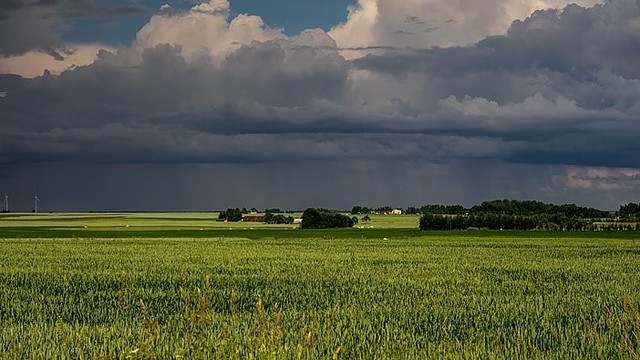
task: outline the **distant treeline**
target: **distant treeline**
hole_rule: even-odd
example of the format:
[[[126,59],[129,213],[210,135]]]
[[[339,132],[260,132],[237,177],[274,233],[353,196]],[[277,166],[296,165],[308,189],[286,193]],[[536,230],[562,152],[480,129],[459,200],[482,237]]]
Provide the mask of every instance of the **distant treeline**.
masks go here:
[[[410,214],[419,215],[426,214],[459,215],[485,214],[489,213],[507,215],[563,215],[570,218],[575,217],[587,219],[618,220],[622,219],[632,221],[640,221],[640,203],[632,203],[621,205],[619,211],[611,212],[588,207],[583,207],[573,204],[558,205],[529,200],[514,200],[502,199],[489,201],[468,208],[461,205],[446,205],[432,204],[419,207],[396,208],[389,206],[370,207],[357,205],[352,207],[351,215],[384,214],[388,214],[397,209],[402,210],[403,214]],[[248,209],[244,208],[233,210],[242,214],[255,213],[269,213],[276,214],[293,213],[293,211],[283,210],[278,208],[259,210],[255,208]]]
[[[402,209],[403,213],[422,215],[419,224],[420,230],[463,230],[476,228],[498,230],[555,230],[578,231],[613,230],[640,230],[640,203],[631,203],[621,206],[617,212],[610,212],[588,207],[581,207],[574,204],[555,205],[538,201],[502,200],[486,201],[470,208],[459,205],[427,205]],[[322,209],[307,209],[302,216],[302,228],[318,228],[351,227],[358,222],[358,218],[345,216],[333,211]],[[265,209],[264,222],[270,224],[290,224],[294,222],[293,216],[284,215],[282,209]],[[243,214],[259,212],[255,207],[250,210],[237,208],[224,210],[219,215],[219,221],[242,221]],[[396,209],[389,206],[373,207],[354,206],[351,211],[351,215],[389,214]]]
[[[497,230],[555,230],[578,231],[611,230],[640,230],[640,226],[635,222],[640,216],[640,204],[633,204],[623,205],[617,213],[613,213],[592,208],[580,207],[574,204],[558,205],[544,203],[537,201],[495,200],[482,203],[467,210],[463,213],[429,212],[423,214],[420,220],[420,230],[462,230],[472,228],[483,228]]]
[[[619,211],[615,212],[611,212],[588,207],[583,207],[573,204],[569,204],[559,205],[528,200],[523,201],[519,200],[513,200],[503,199],[499,200],[486,201],[478,205],[467,208],[461,205],[426,205],[419,207],[414,207],[400,208],[404,214],[419,214],[464,215],[494,213],[492,214],[513,215],[563,215],[567,217],[575,217],[587,219],[612,219],[616,218],[633,219],[640,219],[640,203],[630,203],[626,205],[621,205]],[[390,213],[394,208],[387,206],[377,207],[355,206],[351,209],[351,214],[357,215],[372,214],[381,214]]]
[[[640,203],[630,203],[626,205],[622,205],[617,213],[616,212],[617,217],[627,219],[634,221],[640,221]]]
[[[469,211],[460,205],[425,205],[419,208],[415,207],[408,207],[404,212],[407,214],[424,214],[428,213],[437,214],[447,214],[451,215],[458,214],[465,214]]]
[[[353,206],[351,213],[353,215],[377,214],[383,214],[390,213],[394,208],[387,206],[378,207],[372,208],[374,207]]]
[[[503,230],[550,230],[581,231],[592,231],[605,229],[587,218],[569,217],[559,214],[519,215],[512,215],[489,213],[478,213],[480,214],[457,215],[425,214],[420,218],[420,230],[463,230],[476,228],[480,229]],[[637,230],[637,225],[634,224],[624,228],[620,228],[620,230]]]
[[[471,208],[470,213],[474,214],[489,213],[507,215],[552,215],[563,216],[571,218],[573,217],[594,219],[596,218],[603,219],[612,217],[612,213],[594,208],[580,207],[574,204],[557,205],[545,203],[538,201],[499,200],[494,200],[485,202]]]
[[[405,209],[401,208],[395,208],[388,206],[377,207],[355,206],[351,209],[351,215],[379,214],[386,214],[390,213],[395,209],[402,210],[403,214],[422,214],[426,213],[449,214],[463,214],[468,211],[461,205],[426,205],[419,208],[417,207],[409,207]]]

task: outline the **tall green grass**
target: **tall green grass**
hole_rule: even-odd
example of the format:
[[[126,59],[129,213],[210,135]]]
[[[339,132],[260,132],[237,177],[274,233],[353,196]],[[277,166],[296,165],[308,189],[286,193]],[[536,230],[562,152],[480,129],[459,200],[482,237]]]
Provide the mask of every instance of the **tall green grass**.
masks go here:
[[[277,237],[265,232],[261,238],[112,238],[0,239],[0,359],[44,358],[222,358],[296,359],[301,358],[598,358],[636,358],[640,350],[640,246],[631,239],[539,238],[502,234],[498,237],[465,233],[377,239],[318,236],[314,238]]]

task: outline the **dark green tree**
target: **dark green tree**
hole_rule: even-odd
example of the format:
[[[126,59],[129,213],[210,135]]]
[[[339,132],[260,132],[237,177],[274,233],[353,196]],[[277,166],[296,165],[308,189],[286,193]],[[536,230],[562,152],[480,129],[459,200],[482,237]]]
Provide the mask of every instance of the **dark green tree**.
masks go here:
[[[242,221],[242,217],[243,215],[241,210],[237,208],[233,209],[230,208],[225,211],[223,211],[219,214],[218,221],[238,222]]]
[[[640,218],[640,203],[636,204],[637,203],[630,203],[625,205],[621,205],[619,210],[617,213],[618,216],[625,219],[635,219]]]
[[[271,212],[266,212],[264,222],[268,224],[291,224],[294,222],[294,218],[292,216],[288,216],[281,214],[275,214]]]
[[[339,228],[349,228],[354,226],[353,219],[348,216],[330,210],[315,208],[310,208],[303,211],[302,218],[301,229],[316,229]]]

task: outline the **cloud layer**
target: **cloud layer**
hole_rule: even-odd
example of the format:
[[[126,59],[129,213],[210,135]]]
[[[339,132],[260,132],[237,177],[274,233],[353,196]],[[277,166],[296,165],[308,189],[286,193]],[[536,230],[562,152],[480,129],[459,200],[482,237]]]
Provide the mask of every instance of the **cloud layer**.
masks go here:
[[[214,0],[181,12],[164,6],[139,32],[131,46],[98,53],[95,61],[57,74],[48,72],[32,79],[0,74],[0,101],[1,163],[80,161],[93,163],[226,164],[258,164],[319,161],[412,162],[442,166],[477,162],[521,166],[573,166],[566,169],[610,169],[626,179],[625,187],[591,186],[601,190],[636,189],[637,176],[629,169],[640,168],[640,120],[640,69],[636,60],[640,54],[640,2],[633,0],[617,0],[594,6],[595,1],[585,1],[560,9],[547,9],[567,4],[563,1],[496,1],[495,6],[470,2],[361,0],[347,20],[327,33],[316,28],[292,37],[266,26],[259,17],[243,14],[230,19],[228,1]],[[584,177],[600,175],[585,170],[583,175],[556,170],[551,184],[577,191],[586,189]],[[12,68],[0,61],[1,71]]]
[[[358,4],[350,9],[347,21],[333,28],[329,34],[336,40],[340,47],[347,48],[385,47],[406,48],[428,48],[434,46],[446,47],[470,45],[488,36],[503,34],[515,19],[523,19],[536,10],[561,8],[573,2],[562,0],[540,0],[532,1],[510,0],[486,0],[481,2],[472,0],[453,1],[431,0],[405,0],[401,1],[385,0],[358,0]],[[579,0],[574,2],[583,6],[591,6],[599,2],[595,0]],[[345,56],[354,56],[352,52],[346,52]],[[374,48],[363,52],[375,52]],[[362,55],[363,51],[356,51],[357,55]]]

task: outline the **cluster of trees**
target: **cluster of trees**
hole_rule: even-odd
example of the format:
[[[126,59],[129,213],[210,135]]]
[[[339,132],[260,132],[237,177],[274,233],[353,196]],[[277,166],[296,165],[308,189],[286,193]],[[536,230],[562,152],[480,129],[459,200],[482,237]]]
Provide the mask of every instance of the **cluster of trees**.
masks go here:
[[[574,204],[557,205],[545,203],[538,201],[530,201],[508,200],[499,200],[487,201],[472,207],[469,212],[470,214],[489,213],[511,215],[562,215],[568,217],[573,217],[593,219],[604,219],[612,217],[611,212],[603,211],[598,209],[585,207],[580,207]]]
[[[561,214],[516,215],[489,213],[478,213],[480,214],[458,215],[425,214],[421,217],[419,225],[421,230],[464,230],[472,228],[498,230],[558,230],[577,231],[596,230],[595,225],[590,221],[586,219],[577,217],[568,217]]]
[[[537,215],[548,214],[563,215],[569,217],[575,217],[593,219],[603,219],[612,218],[613,214],[609,212],[593,208],[585,207],[581,207],[574,204],[557,205],[535,201],[527,201],[503,199],[499,200],[486,201],[470,208],[466,208],[461,205],[424,205],[420,207],[409,207],[402,210],[406,214],[428,214],[459,215],[488,213],[510,215]],[[373,208],[358,206],[354,206],[350,214],[359,215],[390,212],[392,208],[388,206]],[[625,215],[632,214],[636,214],[640,218],[640,204],[630,204],[622,207],[620,213]]]
[[[406,214],[432,214],[455,215],[470,214],[489,213],[511,215],[561,214],[571,217],[575,216],[577,217],[593,219],[602,219],[609,218],[613,216],[610,212],[587,207],[583,207],[573,204],[557,205],[544,203],[540,201],[526,200],[513,200],[504,199],[487,201],[467,209],[461,205],[424,205],[420,207],[411,206],[402,210]],[[354,206],[351,210],[351,214],[358,215],[389,212],[394,209],[387,206],[371,208],[364,206]],[[627,215],[632,214],[640,215],[640,204],[629,204],[621,207],[619,213]]]
[[[303,229],[317,229],[340,228],[352,228],[357,222],[357,217],[350,217],[330,210],[318,208],[309,208],[303,212],[301,227]]]
[[[428,213],[437,214],[447,214],[451,215],[458,214],[466,214],[467,210],[463,206],[459,205],[425,205],[419,208],[415,207],[409,207],[403,212],[406,214],[424,214]]]
[[[557,205],[545,203],[538,201],[530,201],[510,200],[505,199],[499,200],[486,201],[469,209],[461,205],[424,205],[420,207],[410,207],[403,209],[405,214],[437,214],[456,215],[476,213],[490,213],[512,215],[560,214],[571,217],[594,218],[608,218],[613,215],[609,212],[587,207],[580,207],[574,204]],[[388,206],[373,208],[358,206],[353,206],[351,213],[355,215],[377,213],[385,213],[394,210]],[[640,213],[637,208],[630,208],[628,211]]]
[[[640,204],[632,203],[622,206],[615,215],[609,212],[591,208],[577,206],[573,204],[560,205],[548,204],[536,201],[498,200],[485,202],[470,209],[468,214],[451,214],[431,212],[424,214],[420,220],[420,230],[462,230],[472,228],[483,228],[495,230],[555,230],[578,231],[613,230],[640,230],[640,226],[637,222],[640,217]]]
[[[466,214],[441,212],[442,208],[437,208],[423,215],[420,220],[420,230],[462,230],[472,228],[483,228],[495,230],[534,230],[539,229],[577,231],[594,230],[603,229],[593,222],[612,219],[613,215],[609,212],[587,207],[580,207],[574,204],[557,205],[544,203],[539,201],[493,200],[472,207]]]
[[[267,209],[266,212],[264,222],[267,224],[293,224],[295,219],[291,216],[287,216],[282,214],[277,214],[271,211],[269,211],[273,209]],[[275,209],[278,210],[280,209]]]
[[[283,214],[285,213],[290,214],[295,213],[295,211],[289,210],[282,210],[279,208],[268,208],[264,210],[264,213]]]
[[[619,210],[616,215],[621,218],[628,219],[640,219],[640,203],[630,203],[625,205],[621,205]]]
[[[225,211],[220,212],[220,213],[218,217],[218,221],[238,222],[242,221],[243,215],[243,211],[238,208],[232,209],[230,208]]]
[[[242,209],[238,208],[229,208],[226,210],[219,213],[218,217],[218,221],[238,222],[242,221],[244,214],[255,213],[259,212],[255,207],[250,210],[243,207]],[[287,216],[280,213],[284,213],[279,209],[265,209],[265,218],[264,222],[268,224],[291,224],[294,222],[294,218],[291,216]]]

